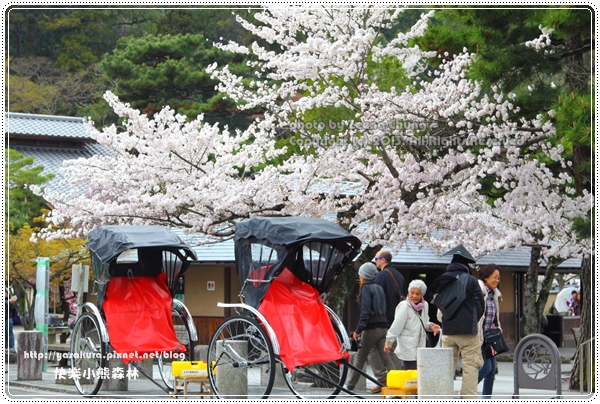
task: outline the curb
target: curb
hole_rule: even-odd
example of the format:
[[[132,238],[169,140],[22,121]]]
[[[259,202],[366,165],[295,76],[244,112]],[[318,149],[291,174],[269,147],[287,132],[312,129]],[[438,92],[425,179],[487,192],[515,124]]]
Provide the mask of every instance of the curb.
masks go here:
[[[12,386],[32,389],[36,390],[40,390],[53,392],[67,394],[74,394],[74,392],[63,387],[58,387],[36,384],[20,381],[7,381],[4,385],[8,387]]]

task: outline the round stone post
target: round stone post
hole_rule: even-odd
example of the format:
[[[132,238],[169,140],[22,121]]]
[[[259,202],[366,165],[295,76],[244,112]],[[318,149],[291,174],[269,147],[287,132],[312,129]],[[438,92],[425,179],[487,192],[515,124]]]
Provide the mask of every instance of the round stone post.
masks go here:
[[[417,377],[418,389],[418,399],[452,399],[454,394],[453,375],[454,377],[454,367],[453,350],[450,348],[417,348],[417,367],[418,373]]]
[[[248,368],[241,366],[236,368],[229,364],[218,366],[216,374],[217,383],[219,387],[220,394],[224,395],[225,399],[231,400],[248,398]],[[219,357],[223,351],[223,342],[225,342],[227,350],[236,352],[241,358],[247,358],[248,346],[246,341],[218,341],[216,349],[216,357]]]

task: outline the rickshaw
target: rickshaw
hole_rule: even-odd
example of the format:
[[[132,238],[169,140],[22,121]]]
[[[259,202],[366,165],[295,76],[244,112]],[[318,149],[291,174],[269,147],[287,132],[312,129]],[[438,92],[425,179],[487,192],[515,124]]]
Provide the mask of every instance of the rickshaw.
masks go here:
[[[321,219],[301,217],[256,217],[236,224],[234,240],[237,273],[241,284],[240,303],[218,303],[218,307],[233,308],[238,314],[224,320],[215,331],[208,347],[207,361],[209,381],[216,397],[229,399],[266,398],[271,396],[275,380],[283,377],[284,383],[297,398],[334,398],[342,391],[352,395],[357,395],[343,385],[350,367],[380,386],[378,381],[350,364],[350,339],[341,320],[324,302],[326,295],[343,269],[358,255],[361,241],[334,223]]]
[[[110,358],[120,358],[125,364],[130,363],[141,373],[168,393],[173,391],[173,377],[171,373],[172,360],[193,360],[193,343],[198,339],[196,329],[189,311],[181,301],[173,297],[180,279],[196,256],[193,250],[174,233],[162,226],[102,226],[91,231],[86,244],[89,248],[94,274],[94,291],[97,296],[97,306],[89,302],[82,304],[82,313],[74,323],[71,341],[71,371],[81,377],[74,377],[75,386],[80,393],[87,396],[94,395],[98,392],[104,379],[111,378],[106,374]],[[150,358],[157,359],[161,377],[167,388],[155,382],[146,374],[138,362]]]

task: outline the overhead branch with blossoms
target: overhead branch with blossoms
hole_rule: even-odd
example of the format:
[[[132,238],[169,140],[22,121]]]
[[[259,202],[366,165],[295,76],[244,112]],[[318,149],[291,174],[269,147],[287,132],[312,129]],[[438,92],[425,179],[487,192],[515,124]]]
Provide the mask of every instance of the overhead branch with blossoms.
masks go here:
[[[64,162],[63,173],[72,190],[70,195],[63,195],[47,190],[43,196],[55,206],[46,219],[55,225],[54,230],[40,233],[42,237],[85,237],[91,229],[103,224],[160,224],[223,237],[233,235],[232,227],[236,220],[263,213],[275,213],[281,209],[282,202],[275,193],[267,195],[262,190],[273,188],[272,168],[264,166],[259,177],[251,170],[280,153],[272,147],[273,141],[261,136],[260,124],[253,125],[248,131],[233,134],[203,122],[201,116],[190,122],[167,106],[152,119],[123,103],[113,93],[107,92],[104,97],[117,114],[124,119],[121,129],[113,125],[98,132],[89,121],[88,128],[93,138],[113,152],[108,155]]]
[[[336,213],[338,222],[368,243],[400,247],[410,236],[424,240],[443,229],[448,238],[430,243],[462,243],[477,253],[551,239],[566,247],[551,254],[575,256],[585,248],[572,240],[567,221],[585,215],[590,207],[590,196],[564,193],[571,180],[547,169],[532,153],[563,164],[559,149],[544,144],[556,131],[545,115],[532,120],[521,119],[512,103],[513,94],[502,94],[497,88],[487,91],[467,76],[472,54],[442,55],[439,68],[427,67],[432,54],[410,45],[410,39],[423,33],[433,12],[424,13],[412,28],[389,40],[382,33],[395,26],[405,11],[400,7],[375,6],[267,6],[254,16],[259,25],[239,19],[244,27],[268,43],[268,48],[255,43],[247,47],[232,43],[218,45],[226,50],[254,55],[254,79],[236,76],[225,66],[211,65],[208,70],[219,81],[218,90],[226,94],[243,109],[259,106],[266,112],[245,131],[233,133],[203,123],[200,117],[191,123],[167,107],[151,119],[106,94],[110,104],[125,121],[123,131],[113,126],[97,132],[90,126],[94,139],[114,150],[114,156],[67,162],[64,173],[72,184],[86,183],[89,188],[85,194],[68,196],[45,194],[55,207],[48,219],[56,223],[68,222],[79,236],[100,224],[117,223],[147,224],[159,223],[218,236],[231,236],[235,221],[255,215],[290,215],[319,216]],[[501,197],[491,201],[482,184],[491,182]],[[530,221],[534,215],[543,215],[544,220]]]
[[[399,246],[409,237],[425,238],[443,228],[451,238],[482,252],[534,242],[546,243],[550,237],[566,248],[546,250],[548,254],[578,255],[584,249],[571,234],[569,220],[585,215],[591,207],[590,195],[574,195],[561,191],[569,187],[569,179],[548,169],[531,154],[538,153],[564,165],[559,149],[544,142],[556,132],[547,116],[541,115],[532,120],[519,119],[518,110],[512,103],[513,94],[503,94],[496,87],[485,93],[478,82],[466,77],[473,54],[443,55],[440,67],[426,69],[425,61],[431,54],[407,45],[406,38],[423,33],[432,12],[424,14],[411,30],[390,41],[383,40],[381,32],[395,23],[404,11],[400,8],[376,7],[299,6],[286,8],[268,8],[254,17],[264,25],[259,26],[240,20],[246,28],[272,45],[280,45],[281,52],[276,53],[255,43],[246,49],[236,44],[220,45],[229,50],[255,54],[255,79],[247,84],[224,66],[210,66],[209,71],[220,80],[219,90],[227,93],[243,107],[262,106],[266,111],[265,118],[277,123],[265,136],[289,141],[287,159],[279,166],[292,186],[284,212],[313,216],[336,211],[340,223],[370,242]],[[372,74],[385,57],[391,56],[404,68],[402,73],[393,72],[398,86],[389,86],[390,77]],[[503,196],[491,204],[482,191],[483,180],[492,182]],[[542,215],[547,220],[531,221],[532,215]],[[541,200],[549,202],[540,208]]]

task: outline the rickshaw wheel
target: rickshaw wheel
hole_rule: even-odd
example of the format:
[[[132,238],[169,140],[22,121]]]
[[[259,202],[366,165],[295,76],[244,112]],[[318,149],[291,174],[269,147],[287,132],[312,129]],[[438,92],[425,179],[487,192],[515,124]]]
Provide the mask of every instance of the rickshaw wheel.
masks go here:
[[[285,382],[293,394],[300,399],[328,399],[335,398],[341,390],[339,386],[343,386],[346,380],[348,369],[344,364],[338,364],[334,361],[305,365],[290,371],[281,363]],[[343,343],[341,332],[333,321],[333,327],[341,347]],[[305,369],[335,383],[335,385],[325,382],[305,372]]]
[[[191,337],[191,333],[188,325],[179,311],[174,308],[172,311],[172,318],[177,338],[180,343],[186,347],[185,357],[180,360],[190,361],[194,360],[193,343]],[[174,389],[174,377],[172,374],[172,363],[174,359],[166,357],[160,356],[158,358],[158,366],[161,377],[166,386],[170,389]]]
[[[103,372],[106,365],[106,343],[101,340],[101,335],[99,327],[99,320],[92,314],[87,312],[82,314],[75,323],[71,340],[71,372],[81,377],[73,377],[77,390],[83,395],[95,395],[99,390],[102,384],[103,378],[101,372]]]
[[[268,398],[274,384],[276,360],[270,340],[263,328],[257,321],[251,318],[242,316],[234,316],[226,320],[218,327],[211,340],[208,351],[208,375],[214,393],[217,397],[230,399],[251,398]]]

